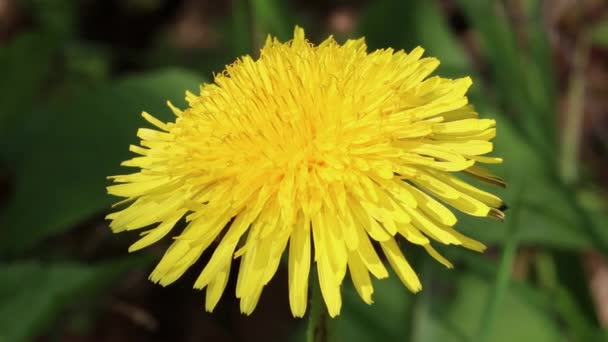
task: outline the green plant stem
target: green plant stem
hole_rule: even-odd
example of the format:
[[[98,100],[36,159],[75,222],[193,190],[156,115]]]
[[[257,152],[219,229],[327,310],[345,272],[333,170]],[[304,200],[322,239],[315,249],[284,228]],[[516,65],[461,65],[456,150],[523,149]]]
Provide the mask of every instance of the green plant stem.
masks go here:
[[[331,333],[330,326],[332,321],[327,312],[321,293],[318,282],[318,279],[316,273],[311,278],[311,284],[310,288],[311,296],[311,307],[308,319],[308,324],[306,334],[306,342],[329,342]]]
[[[518,231],[519,225],[519,209],[518,204],[521,203],[522,191],[525,188],[523,181],[515,183],[521,186],[515,191],[514,206],[513,211],[507,220],[505,243],[494,285],[488,296],[487,304],[484,309],[477,335],[474,341],[482,342],[487,340],[492,330],[498,309],[505,295],[509,285],[512,266],[514,261],[519,243]]]
[[[584,32],[577,42],[575,50],[573,64],[573,70],[568,91],[567,100],[567,112],[565,116],[565,123],[562,134],[562,145],[560,170],[563,181],[567,184],[572,184],[576,182],[578,178],[579,151],[580,147],[581,131],[582,123],[584,116],[585,76],[585,70],[588,62],[589,48],[589,38]]]

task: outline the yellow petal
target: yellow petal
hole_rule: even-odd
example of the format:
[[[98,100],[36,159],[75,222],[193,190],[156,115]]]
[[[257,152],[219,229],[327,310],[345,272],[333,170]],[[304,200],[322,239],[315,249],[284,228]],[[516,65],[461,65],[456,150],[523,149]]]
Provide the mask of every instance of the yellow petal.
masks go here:
[[[308,281],[310,268],[311,258],[310,225],[310,221],[300,212],[297,225],[295,226],[289,242],[289,265],[288,269],[289,287],[289,295],[291,311],[295,317],[303,317],[306,311],[308,288]]]
[[[388,277],[388,273],[384,265],[378,256],[368,237],[364,231],[361,227],[357,227],[356,231],[359,236],[359,247],[357,251],[363,262],[367,268],[376,278],[380,279]]]
[[[230,263],[232,260],[232,255],[241,236],[249,226],[250,222],[242,215],[239,215],[228,229],[226,234],[214,252],[210,260],[203,270],[203,271],[197,279],[194,285],[195,288],[202,288],[208,285],[220,270],[225,267],[226,263]]]
[[[142,112],[142,117],[155,126],[165,131],[167,131],[169,130],[167,125],[153,116],[146,112]]]
[[[423,210],[425,214],[436,221],[441,223],[445,225],[452,226],[456,224],[457,220],[456,216],[450,210],[427,194],[412,186],[406,183],[405,182],[405,187],[409,190],[416,199],[419,204],[419,208]]]
[[[185,214],[186,210],[182,210],[176,212],[174,216],[167,219],[161,223],[156,227],[147,232],[140,240],[133,244],[129,248],[129,252],[133,252],[148,246],[158,241],[166,235],[174,226],[181,217]]]
[[[317,262],[317,268],[321,293],[324,300],[329,314],[332,318],[336,316],[340,313],[342,302],[340,291],[340,285],[337,281],[335,276],[331,268],[331,265],[329,261],[326,257],[321,257]]]
[[[432,127],[433,132],[443,134],[465,135],[469,135],[474,134],[495,126],[495,120],[489,119],[465,119],[461,120],[447,122],[434,124]]]
[[[230,270],[231,262],[225,264],[223,268],[216,274],[214,279],[212,280],[207,288],[205,304],[205,310],[211,313],[219,301],[224,291],[228,281]]]
[[[503,205],[503,201],[499,197],[477,188],[469,184],[454,176],[435,172],[431,172],[431,174],[457,190],[490,206],[495,208],[499,208]]]
[[[348,265],[352,280],[355,288],[358,293],[361,297],[367,304],[373,304],[372,295],[374,291],[368,271],[360,257],[357,253],[351,252],[349,254]]]
[[[433,248],[430,244],[425,244],[427,245],[423,245],[423,246],[428,253],[436,260],[441,263],[448,268],[453,268],[453,264]]]
[[[405,286],[413,292],[418,292],[423,288],[417,275],[405,258],[394,239],[389,239],[391,240],[381,242],[380,244],[392,267]]]

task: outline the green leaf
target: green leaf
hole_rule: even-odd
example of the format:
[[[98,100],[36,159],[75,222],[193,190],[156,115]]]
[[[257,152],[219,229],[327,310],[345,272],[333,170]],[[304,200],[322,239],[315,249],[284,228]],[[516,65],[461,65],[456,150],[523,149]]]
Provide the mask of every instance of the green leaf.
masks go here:
[[[88,266],[69,263],[56,263],[48,264],[37,262],[20,262],[8,264],[0,264],[0,316],[0,341],[16,342],[21,341],[29,341],[47,330],[62,311],[68,306],[76,303],[84,298],[91,298],[111,281],[141,260],[141,258],[130,258],[94,266]]]
[[[546,306],[546,302],[541,293],[527,287],[525,293],[512,286],[506,292],[492,330],[487,341],[500,342],[522,341],[549,342],[564,341],[556,322],[551,319],[551,315]],[[450,304],[444,303],[437,326],[437,334],[434,340],[439,341],[456,341],[461,340],[455,336],[463,333],[471,341],[482,319],[483,310],[490,291],[490,284],[483,278],[467,273],[456,280],[456,295]]]
[[[446,248],[445,253],[457,265],[455,270],[447,271],[440,265],[432,263],[433,275],[433,284],[426,278],[424,291],[430,291],[427,302],[430,307],[419,321],[418,325],[425,327],[426,333],[416,335],[415,342],[429,342],[434,341],[459,342],[478,341],[475,336],[483,319],[487,303],[491,298],[492,281],[496,276],[497,264],[475,253],[461,249]],[[551,299],[547,294],[525,283],[510,281],[503,294],[501,304],[496,312],[495,322],[486,341],[563,341],[557,320],[553,319]]]
[[[572,341],[599,341],[603,339],[599,338],[600,332],[598,323],[594,321],[595,313],[591,307],[590,312],[586,312],[581,305],[580,298],[576,299],[572,296],[572,289],[568,289],[564,280],[577,284],[584,293],[587,287],[579,282],[580,278],[570,272],[576,263],[575,252],[557,261],[556,265],[560,265],[558,270],[567,272],[566,278],[560,280],[556,278],[554,266],[547,263],[547,253],[537,255],[539,262],[542,256],[543,262],[538,263],[537,273],[539,288],[533,287],[528,283],[511,280],[508,290],[512,297],[529,305],[531,311],[544,316],[546,320],[550,322],[550,326],[546,329],[553,330],[557,324],[560,335]],[[488,258],[483,258],[476,254],[460,250],[450,250],[448,254],[452,260],[463,266],[472,274],[474,274],[489,288],[491,279],[496,277],[496,264]],[[443,307],[448,303],[439,300],[439,313],[444,312]],[[444,321],[453,333],[455,325],[447,321]],[[500,306],[499,312],[507,310],[509,306],[505,304]],[[442,283],[451,283],[455,280],[444,279]],[[464,327],[460,332],[466,332],[468,328]],[[503,320],[499,314],[497,322]],[[501,315],[511,314],[507,311]],[[485,296],[486,301],[492,298]],[[475,288],[467,290],[477,291]],[[436,340],[442,340],[439,336]],[[521,340],[529,340],[525,338]]]
[[[131,172],[125,168],[119,167],[120,162],[129,158],[128,144],[137,142],[136,131],[140,127],[149,125],[139,115],[142,110],[150,112],[163,120],[175,120],[164,102],[169,99],[179,106],[185,102],[179,100],[187,89],[196,90],[202,81],[198,76],[178,69],[130,77],[92,93],[86,94],[62,107],[49,109],[48,122],[38,122],[39,126],[27,136],[30,143],[20,146],[22,158],[17,165],[16,191],[1,221],[3,237],[0,243],[0,250],[9,253],[18,253],[32,247],[42,239],[64,231],[86,218],[105,210],[118,199],[106,195],[107,176]]]

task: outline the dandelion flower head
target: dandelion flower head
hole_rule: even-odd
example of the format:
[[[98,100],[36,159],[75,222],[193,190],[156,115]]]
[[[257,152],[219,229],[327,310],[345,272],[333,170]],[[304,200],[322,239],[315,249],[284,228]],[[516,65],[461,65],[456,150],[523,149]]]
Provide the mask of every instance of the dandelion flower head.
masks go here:
[[[213,311],[226,287],[234,259],[239,259],[236,292],[243,313],[250,314],[255,308],[262,292],[277,271],[283,255],[287,254],[289,301],[293,316],[303,317],[306,310],[311,266],[317,269],[320,290],[331,317],[341,312],[341,287],[347,272],[363,302],[372,303],[372,278],[387,278],[386,260],[409,291],[418,292],[422,287],[418,277],[404,256],[399,239],[406,250],[418,244],[446,267],[453,267],[432,244],[458,245],[481,252],[485,245],[458,232],[452,208],[473,216],[503,218],[501,199],[466,182],[460,175],[467,174],[491,183],[502,182],[478,164],[502,162],[500,158],[483,156],[493,150],[495,120],[480,119],[465,95],[472,82],[470,78],[448,79],[430,75],[439,64],[436,58],[422,57],[423,49],[417,48],[410,52],[383,49],[368,53],[364,39],[348,40],[341,46],[331,37],[316,46],[307,41],[303,30],[296,26],[292,41],[285,43],[269,37],[257,60],[246,55],[215,76],[213,83],[202,85],[198,96],[187,92],[188,109],[181,110],[169,104],[177,119],[167,124],[144,112],[142,116],[156,128],[139,129],[140,146],[129,147],[137,156],[122,165],[138,168],[134,173],[111,177],[115,183],[107,188],[110,194],[124,197],[119,210],[107,216],[114,232],[143,229],[142,237],[129,248],[130,252],[144,248],[171,234],[174,240],[149,278],[165,287],[178,279],[209,249],[210,257],[194,284],[195,289],[206,289],[206,310]],[[169,233],[182,220],[183,231]]]

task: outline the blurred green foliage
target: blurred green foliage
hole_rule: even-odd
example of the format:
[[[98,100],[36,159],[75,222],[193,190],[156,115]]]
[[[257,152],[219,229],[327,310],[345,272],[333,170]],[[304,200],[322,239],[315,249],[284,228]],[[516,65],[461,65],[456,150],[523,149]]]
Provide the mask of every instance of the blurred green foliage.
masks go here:
[[[27,133],[29,141],[44,141],[41,145],[21,145],[20,155],[27,156],[14,164],[16,173],[15,190],[11,203],[5,210],[2,222],[4,239],[0,243],[0,250],[12,254],[22,252],[45,238],[62,232],[74,226],[84,218],[90,217],[107,209],[115,201],[105,193],[105,178],[109,175],[124,173],[124,169],[119,166],[121,161],[129,158],[128,145],[137,142],[136,132],[143,120],[136,114],[143,110],[154,113],[164,120],[170,120],[169,111],[165,103],[167,98],[181,106],[184,91],[188,89],[196,90],[203,80],[189,72],[175,69],[169,69],[131,77],[124,80],[117,80],[81,95],[77,99],[55,106],[49,106],[39,115],[50,118]],[[36,215],[22,215],[35,207]]]
[[[87,306],[92,306],[96,294],[108,287],[108,283],[133,267],[142,267],[142,258],[126,258],[119,260],[106,262],[96,265],[86,265],[69,262],[55,262],[50,264],[33,261],[25,261],[0,264],[0,277],[3,281],[0,286],[0,341],[20,341],[33,339],[42,331],[50,329],[63,312],[66,305],[77,303],[82,310],[87,310]]]
[[[559,172],[560,134],[556,122],[556,76],[552,68],[550,44],[542,27],[541,1],[528,1],[524,31],[528,33],[527,49],[521,48],[499,2],[460,0],[458,4],[480,39],[482,56],[491,73],[481,77],[435,1],[378,0],[363,5],[355,32],[366,36],[370,49],[385,47],[410,50],[418,44],[442,61],[439,73],[453,77],[473,75],[476,82],[470,98],[481,114],[498,119],[496,154],[506,162],[493,170],[505,178],[510,185],[499,193],[511,205],[506,223],[461,217],[459,228],[501,251],[535,245],[540,251],[533,261],[535,277],[524,281],[513,281],[508,277],[513,255],[499,253],[499,258],[487,258],[456,249],[444,250],[457,263],[457,269],[447,272],[409,245],[403,249],[421,271],[426,290],[415,296],[406,291],[394,276],[375,283],[374,306],[363,304],[350,284],[344,284],[344,312],[335,322],[335,336],[344,341],[480,341],[593,341],[605,337],[593,313],[579,263],[561,264],[561,260],[575,258],[581,250],[594,249],[608,253],[608,219],[594,201],[584,200],[587,193],[563,180]],[[312,24],[316,19],[303,15],[284,2],[273,0],[234,0],[231,14],[217,20],[224,43],[215,49],[195,52],[192,59],[185,58],[161,38],[139,54],[141,73],[124,75],[112,69],[113,47],[81,39],[78,35],[77,1],[23,1],[34,24],[0,46],[0,160],[3,174],[10,175],[13,188],[0,218],[0,341],[25,341],[49,332],[65,310],[95,310],[95,299],[88,305],[75,305],[78,298],[101,298],[113,280],[130,269],[143,267],[145,261],[103,261],[88,263],[44,245],[50,240],[107,211],[114,200],[105,194],[106,176],[127,172],[118,164],[129,157],[128,144],[136,142],[136,129],[145,123],[138,114],[146,110],[167,121],[171,118],[166,99],[182,107],[185,90],[196,92],[199,85],[237,56],[255,51],[268,33],[287,40],[295,24],[304,25],[313,38],[327,35]],[[590,32],[597,44],[608,45],[606,20]],[[131,1],[129,6],[147,10],[159,6],[159,1]]]

